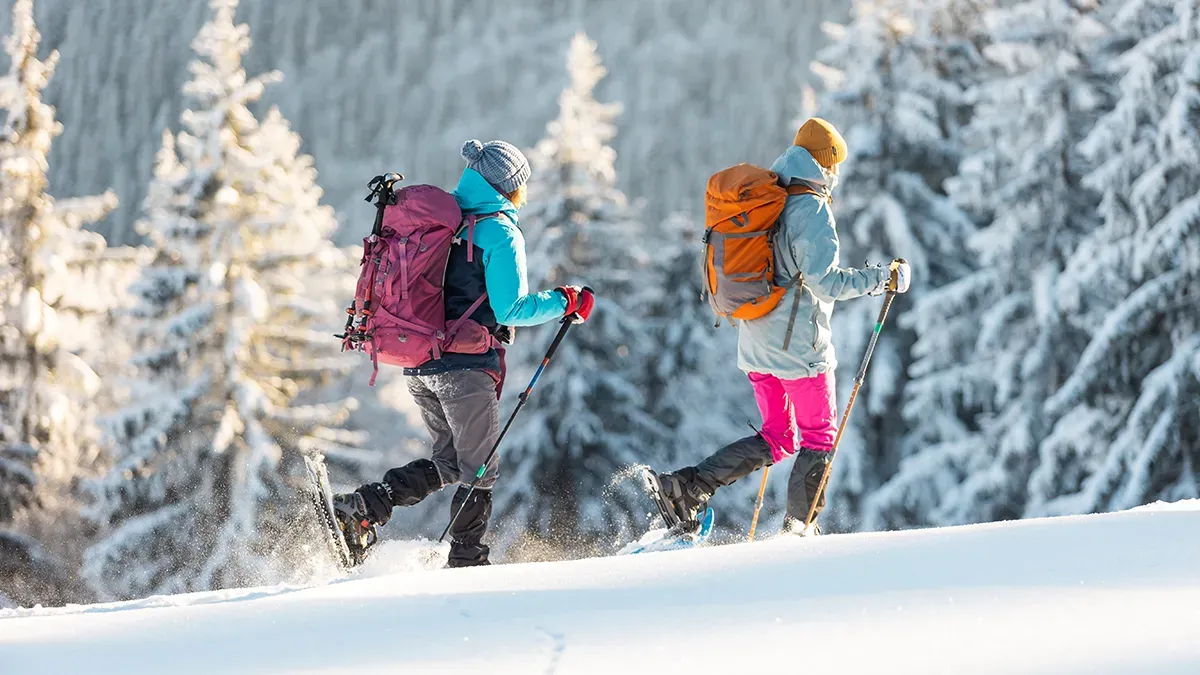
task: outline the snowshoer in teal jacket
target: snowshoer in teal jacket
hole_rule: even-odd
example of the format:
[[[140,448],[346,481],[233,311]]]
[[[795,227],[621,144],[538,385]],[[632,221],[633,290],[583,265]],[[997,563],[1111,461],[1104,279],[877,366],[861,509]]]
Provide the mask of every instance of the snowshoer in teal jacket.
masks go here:
[[[530,293],[528,286],[524,237],[519,227],[518,206],[470,165],[464,171],[453,194],[463,213],[483,216],[475,225],[471,245],[474,254],[467,256],[467,241],[453,247],[447,268],[445,286],[447,321],[457,319],[470,310],[474,302],[486,291],[489,301],[474,311],[470,317],[507,341],[512,327],[539,325],[562,317],[567,307],[568,298],[559,289]],[[503,373],[501,354],[495,349],[482,354],[447,353],[441,358],[404,371],[405,376],[428,375],[459,370],[486,371],[499,380]],[[520,202],[524,194],[523,182],[512,195]]]
[[[531,173],[527,160],[515,146],[497,140],[485,144],[472,139],[463,145],[462,154],[467,163],[454,194],[462,213],[481,216],[470,234],[463,230],[451,249],[444,285],[446,319],[451,322],[471,312],[470,318],[486,327],[502,343],[511,342],[513,326],[534,326],[574,314],[576,322],[587,321],[594,303],[591,291],[575,285],[531,293],[528,287],[524,239],[518,224],[518,209],[525,201],[525,184]],[[353,492],[334,496],[335,508],[345,531],[359,538],[370,525],[384,525],[396,506],[413,506],[442,487],[474,478],[499,436],[499,387],[504,378],[503,351],[494,348],[482,354],[448,353],[414,368],[405,368],[408,387],[432,439],[432,457],[389,470],[380,482],[365,484]],[[454,567],[489,564],[489,547],[482,542],[490,517],[493,486],[499,474],[499,455],[494,455],[473,492],[462,484],[453,497],[450,514],[460,513],[450,530],[451,544],[447,566]],[[486,292],[488,301],[470,310]]]

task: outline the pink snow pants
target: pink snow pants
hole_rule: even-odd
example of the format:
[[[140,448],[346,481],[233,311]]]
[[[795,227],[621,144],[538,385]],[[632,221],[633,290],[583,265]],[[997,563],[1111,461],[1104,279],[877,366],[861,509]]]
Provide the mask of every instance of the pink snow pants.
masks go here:
[[[763,421],[762,434],[770,446],[775,464],[795,453],[798,447],[821,451],[831,451],[836,431],[835,377],[833,373],[822,373],[813,377],[784,380],[768,374],[753,372],[748,374]],[[797,428],[799,432],[799,445],[796,441]]]

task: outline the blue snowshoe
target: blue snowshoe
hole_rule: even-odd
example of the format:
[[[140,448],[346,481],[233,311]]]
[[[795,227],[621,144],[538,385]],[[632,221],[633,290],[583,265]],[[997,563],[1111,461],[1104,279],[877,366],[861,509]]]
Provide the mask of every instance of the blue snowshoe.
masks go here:
[[[715,516],[714,512],[705,501],[694,506],[686,501],[671,500],[664,494],[662,478],[648,467],[640,467],[645,489],[657,508],[665,527],[649,531],[638,540],[623,547],[617,554],[630,554],[691,548],[702,545],[711,533]]]

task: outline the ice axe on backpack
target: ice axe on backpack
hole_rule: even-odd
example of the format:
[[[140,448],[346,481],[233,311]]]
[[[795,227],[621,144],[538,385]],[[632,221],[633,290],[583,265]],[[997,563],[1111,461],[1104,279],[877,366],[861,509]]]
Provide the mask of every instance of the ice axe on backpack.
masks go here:
[[[443,542],[468,502],[478,483],[484,475],[487,468],[518,414],[526,403],[537,382],[569,330],[576,322],[575,315],[563,316],[560,322],[561,325],[527,387],[519,396],[517,405],[512,413],[469,486],[468,491],[439,538],[438,543]],[[591,288],[584,286],[585,290],[592,292]]]
[[[364,200],[369,202],[378,197],[384,192],[391,192],[394,199],[394,193],[393,184],[404,180],[404,176],[396,172],[388,172],[388,173],[376,176],[369,181],[368,187],[371,191]]]
[[[395,184],[404,180],[404,176],[395,171],[373,177],[368,184],[369,192],[365,199],[368,203],[375,199],[376,214],[372,230],[372,237],[377,237],[381,234],[385,208],[395,202]],[[369,338],[366,332],[366,321],[371,312],[371,307],[364,305],[360,314],[353,301],[346,311],[347,318],[343,333],[333,335],[343,341],[342,351],[356,347]]]
[[[390,172],[385,174],[376,176],[369,181],[368,186],[370,191],[364,200],[370,202],[374,199],[377,211],[371,235],[377,236],[381,235],[385,208],[396,203],[395,184],[404,180],[404,175],[394,172]]]

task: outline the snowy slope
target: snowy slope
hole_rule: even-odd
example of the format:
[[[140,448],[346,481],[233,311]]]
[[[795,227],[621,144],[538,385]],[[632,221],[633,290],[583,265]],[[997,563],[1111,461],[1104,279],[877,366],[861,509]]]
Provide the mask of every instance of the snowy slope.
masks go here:
[[[356,577],[309,588],[260,588],[54,610],[9,610],[0,614],[0,673],[188,673],[748,673],[753,672],[930,674],[1045,673],[1200,673],[1200,501],[1121,513],[919,531],[773,540],[680,552],[462,570],[420,570],[412,545],[393,544]]]

